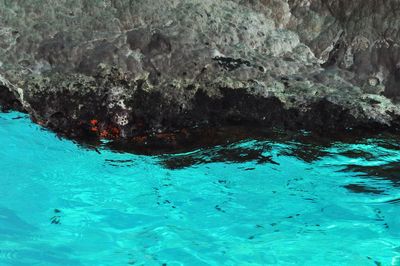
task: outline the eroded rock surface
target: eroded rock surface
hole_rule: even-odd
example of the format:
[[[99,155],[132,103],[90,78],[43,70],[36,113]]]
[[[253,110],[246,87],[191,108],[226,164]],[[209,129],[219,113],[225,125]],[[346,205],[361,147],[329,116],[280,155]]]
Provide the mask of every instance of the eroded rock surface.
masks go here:
[[[0,104],[8,108],[22,108],[31,114],[33,120],[66,136],[81,139],[122,139],[135,142],[146,142],[150,138],[162,139],[168,142],[177,142],[177,131],[181,138],[189,137],[192,129],[236,125],[248,125],[266,128],[304,129],[320,132],[344,131],[353,129],[382,130],[400,128],[400,106],[395,102],[400,93],[399,1],[393,0],[384,1],[372,0],[176,0],[88,0],[52,1],[48,0],[26,1],[0,1]]]

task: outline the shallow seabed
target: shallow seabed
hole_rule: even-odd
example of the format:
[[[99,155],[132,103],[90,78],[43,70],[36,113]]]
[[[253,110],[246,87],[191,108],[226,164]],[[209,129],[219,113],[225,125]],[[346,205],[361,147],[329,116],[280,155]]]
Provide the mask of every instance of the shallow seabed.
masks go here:
[[[0,265],[231,265],[400,265],[400,144],[390,139],[368,139],[350,144],[340,143],[318,146],[291,141],[280,142],[251,140],[177,155],[143,156],[113,152],[109,150],[87,150],[69,141],[63,140],[31,123],[27,117],[18,113],[7,113],[0,116]]]

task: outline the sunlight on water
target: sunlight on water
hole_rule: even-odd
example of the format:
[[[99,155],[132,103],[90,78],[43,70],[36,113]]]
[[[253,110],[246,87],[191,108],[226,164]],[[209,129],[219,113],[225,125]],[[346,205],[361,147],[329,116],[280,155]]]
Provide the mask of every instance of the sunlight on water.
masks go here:
[[[151,157],[111,152],[107,150],[96,151],[83,149],[71,142],[63,140],[31,123],[27,117],[18,113],[0,114],[0,265],[267,265],[400,265],[400,144],[395,141],[378,139],[349,144],[341,143],[318,146],[295,142],[249,141],[176,155],[168,155]]]

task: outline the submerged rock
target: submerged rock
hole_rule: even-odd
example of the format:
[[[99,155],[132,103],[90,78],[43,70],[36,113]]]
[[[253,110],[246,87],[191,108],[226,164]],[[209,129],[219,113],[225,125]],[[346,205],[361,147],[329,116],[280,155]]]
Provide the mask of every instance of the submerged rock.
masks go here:
[[[152,140],[176,143],[190,137],[194,129],[238,125],[246,125],[264,128],[304,129],[322,133],[357,129],[368,130],[396,130],[400,128],[400,105],[395,102],[400,93],[399,21],[400,4],[394,0],[385,1],[303,0],[220,0],[161,0],[111,1],[77,0],[56,3],[48,0],[39,0],[34,3],[23,1],[0,2],[0,104],[6,108],[19,108],[18,104],[31,115],[33,120],[65,136],[80,139],[120,139],[133,142],[146,143]]]

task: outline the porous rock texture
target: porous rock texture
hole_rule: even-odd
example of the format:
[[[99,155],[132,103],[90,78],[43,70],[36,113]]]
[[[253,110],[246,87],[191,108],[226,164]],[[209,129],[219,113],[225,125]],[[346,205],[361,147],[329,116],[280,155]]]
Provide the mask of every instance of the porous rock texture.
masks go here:
[[[80,139],[120,139],[136,142],[146,142],[151,138],[171,142],[177,142],[176,133],[189,138],[193,129],[239,125],[257,126],[265,128],[303,129],[321,132],[356,130],[396,130],[400,128],[400,106],[396,101],[400,94],[400,18],[400,2],[396,0],[133,0],[0,0],[0,103],[4,109],[22,109],[29,113],[34,121],[65,136]]]

